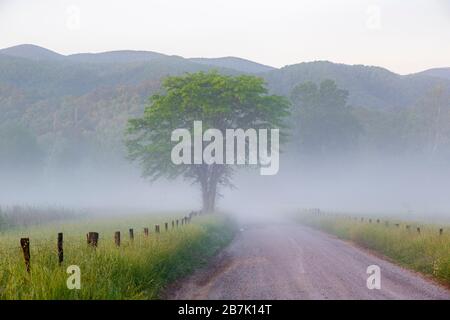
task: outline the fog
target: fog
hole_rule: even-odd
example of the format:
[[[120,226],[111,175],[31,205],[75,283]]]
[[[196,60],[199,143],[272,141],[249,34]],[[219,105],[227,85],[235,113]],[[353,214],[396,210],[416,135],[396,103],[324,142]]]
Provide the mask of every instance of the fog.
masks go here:
[[[449,184],[450,172],[449,168],[437,165],[428,165],[408,159],[394,160],[384,158],[361,161],[351,161],[337,165],[332,163],[310,164],[296,165],[293,161],[281,163],[282,169],[278,175],[271,177],[252,175],[239,176],[236,183],[239,190],[227,193],[222,205],[230,210],[242,212],[251,211],[270,213],[286,212],[302,208],[317,208],[334,212],[366,214],[370,213],[404,215],[449,216],[450,202],[447,192]]]
[[[255,217],[256,216],[275,217],[305,208],[318,208],[332,212],[366,214],[401,215],[405,218],[424,217],[430,220],[450,218],[450,199],[448,195],[450,176],[450,167],[445,164],[422,159],[383,157],[347,157],[331,156],[326,160],[320,159],[308,160],[284,155],[281,159],[279,173],[273,176],[261,176],[259,170],[242,167],[236,170],[233,180],[234,188],[222,187],[219,191],[220,195],[217,201],[217,210],[241,216]],[[38,206],[60,206],[77,209],[88,209],[91,213],[128,214],[135,212],[150,213],[173,212],[187,212],[201,209],[201,195],[199,186],[182,179],[169,180],[163,179],[152,183],[141,177],[139,168],[127,162],[110,169],[107,164],[102,168],[67,168],[34,176],[25,176],[13,171],[3,175],[0,191],[0,202],[2,206],[23,205]]]

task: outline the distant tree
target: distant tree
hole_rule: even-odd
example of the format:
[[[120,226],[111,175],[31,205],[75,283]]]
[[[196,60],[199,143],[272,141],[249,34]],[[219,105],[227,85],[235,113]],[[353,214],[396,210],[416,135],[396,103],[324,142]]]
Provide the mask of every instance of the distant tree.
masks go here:
[[[44,152],[40,147],[35,136],[26,128],[18,124],[6,124],[1,126],[0,127],[0,171],[7,172],[12,172],[12,171],[25,173],[34,172],[42,168],[44,161]]]
[[[354,149],[357,145],[359,136],[361,132],[361,126],[356,118],[352,113],[350,108],[347,104],[348,92],[338,88],[334,81],[330,80],[324,80],[318,85],[312,82],[306,82],[295,87],[291,94],[291,99],[293,106],[293,114],[291,122],[292,130],[292,140],[300,152],[310,155],[325,155],[329,153],[342,153]]]
[[[181,176],[199,185],[202,191],[203,209],[206,213],[214,211],[219,186],[231,185],[231,180],[234,167],[226,164],[212,164],[174,165],[171,161],[171,150],[174,145],[171,141],[171,132],[178,128],[185,128],[190,130],[193,137],[192,127],[194,121],[201,120],[203,124],[203,130],[214,128],[220,130],[225,137],[225,129],[245,129],[252,128],[257,129],[264,128],[269,129],[282,127],[284,118],[288,113],[289,103],[284,97],[269,95],[262,79],[254,76],[228,76],[213,72],[206,73],[200,72],[167,78],[163,82],[164,93],[152,96],[143,116],[129,121],[127,145],[130,158],[139,162],[142,166],[144,176],[154,180],[162,177],[173,178]]]
[[[441,86],[436,86],[425,96],[419,104],[419,107],[416,109],[418,121],[418,130],[424,142],[424,150],[427,155],[434,158],[437,154],[449,153],[450,147],[450,94]],[[416,139],[419,141],[420,137]]]

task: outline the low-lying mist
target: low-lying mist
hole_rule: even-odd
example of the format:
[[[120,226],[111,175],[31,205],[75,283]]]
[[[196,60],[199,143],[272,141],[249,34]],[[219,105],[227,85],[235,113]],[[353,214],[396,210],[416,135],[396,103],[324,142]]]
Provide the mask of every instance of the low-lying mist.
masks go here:
[[[335,212],[368,213],[405,215],[405,217],[422,216],[432,219],[441,218],[450,218],[450,199],[448,195],[450,176],[450,166],[422,159],[383,157],[373,157],[365,159],[349,157],[330,156],[326,159],[303,159],[284,156],[281,160],[279,174],[272,176],[261,176],[258,170],[243,168],[236,170],[233,178],[234,188],[220,188],[217,203],[218,210],[242,216],[276,216],[303,208],[318,208]],[[0,189],[0,206],[26,205],[37,206],[58,206],[77,209],[87,209],[93,213],[124,214],[135,212],[153,212],[180,211],[185,212],[201,209],[201,194],[199,186],[183,179],[169,180],[159,180],[153,183],[141,177],[139,169],[125,162],[121,166],[96,168],[81,167],[55,171],[33,176],[11,171],[3,177]]]

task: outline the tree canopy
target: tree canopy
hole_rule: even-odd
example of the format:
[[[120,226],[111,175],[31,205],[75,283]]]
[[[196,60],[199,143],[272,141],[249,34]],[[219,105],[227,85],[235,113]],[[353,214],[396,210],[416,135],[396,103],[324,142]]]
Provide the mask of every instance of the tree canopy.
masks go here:
[[[171,134],[174,129],[186,128],[193,134],[193,121],[203,121],[203,131],[212,128],[219,130],[224,134],[226,129],[268,129],[284,127],[284,118],[288,115],[289,103],[285,98],[274,95],[269,95],[262,78],[247,75],[235,76],[222,75],[216,72],[199,72],[184,75],[166,78],[163,83],[163,93],[153,95],[150,99],[150,104],[146,107],[143,117],[129,120],[127,143],[129,157],[141,164],[143,175],[151,179],[157,179],[161,177],[173,178],[181,176],[200,185],[202,191],[204,211],[214,211],[218,186],[231,185],[231,177],[235,167],[227,164],[209,164],[175,165],[171,160],[171,152],[173,145],[171,141]]]
[[[295,87],[291,94],[291,98],[293,105],[293,118],[291,124],[293,128],[293,139],[294,143],[300,152],[304,154],[323,155],[329,153],[334,154],[347,151],[355,147],[357,143],[361,128],[359,123],[352,113],[350,108],[347,104],[348,94],[346,90],[339,89],[334,81],[330,80],[324,80],[318,85],[312,82],[306,82]]]

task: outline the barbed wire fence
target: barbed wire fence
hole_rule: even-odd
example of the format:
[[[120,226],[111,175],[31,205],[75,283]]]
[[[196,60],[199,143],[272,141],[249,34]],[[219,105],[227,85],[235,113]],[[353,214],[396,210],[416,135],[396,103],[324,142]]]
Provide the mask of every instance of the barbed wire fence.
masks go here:
[[[416,231],[419,235],[424,230],[430,231],[432,229],[436,234],[440,236],[444,235],[444,230],[448,229],[448,227],[438,226],[434,227],[430,227],[429,225],[424,228],[424,224],[414,223],[409,223],[401,222],[397,220],[393,219],[388,219],[374,218],[370,216],[363,216],[347,215],[323,211],[318,208],[306,209],[307,213],[314,215],[318,217],[330,217],[351,220],[358,221],[364,223],[382,225],[386,227],[390,227],[392,225],[398,228],[404,227],[408,231],[412,231],[414,226]]]
[[[58,232],[56,240],[56,244],[50,240],[31,239],[30,237],[22,237],[18,242],[17,246],[13,245],[0,245],[0,257],[6,253],[6,255],[18,254],[22,253],[27,272],[31,272],[31,253],[37,254],[39,250],[47,250],[52,246],[53,246],[58,259],[58,264],[61,265],[64,260],[64,233]],[[178,230],[191,223],[192,218],[203,214],[199,211],[191,211],[188,215],[183,217],[180,219],[174,219],[161,225],[155,223],[153,235],[158,235],[164,232],[165,233]],[[88,232],[86,235],[86,243],[89,248],[97,249],[100,237],[100,233],[96,232]],[[113,235],[113,239],[116,247],[122,247],[121,236],[121,231],[115,231]],[[134,228],[128,228],[129,239],[129,244],[134,242]],[[151,234],[148,227],[143,227],[143,238],[149,238]]]

